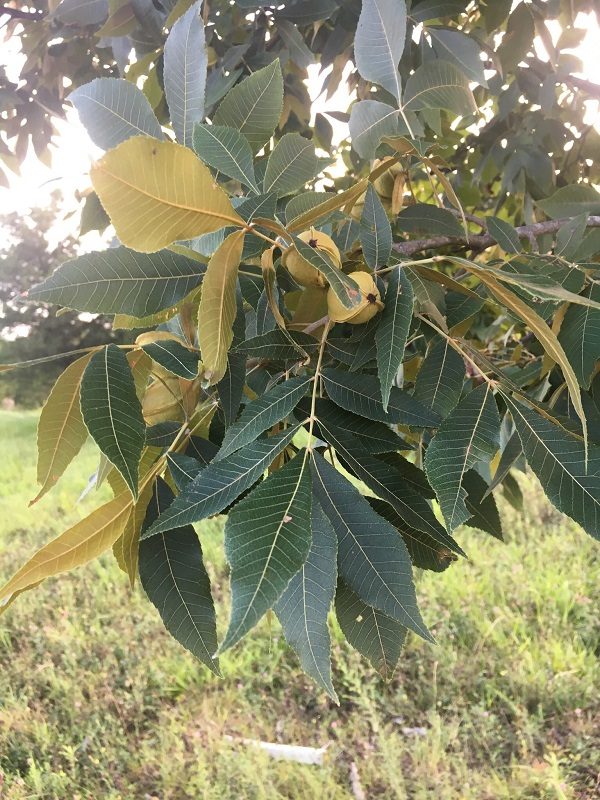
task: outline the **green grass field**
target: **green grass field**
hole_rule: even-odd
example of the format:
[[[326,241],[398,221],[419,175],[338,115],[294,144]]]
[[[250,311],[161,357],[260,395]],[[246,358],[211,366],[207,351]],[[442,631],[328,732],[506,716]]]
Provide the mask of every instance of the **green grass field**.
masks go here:
[[[522,478],[526,512],[522,518],[504,504],[505,546],[478,532],[466,529],[459,538],[470,557],[442,575],[422,574],[417,577],[422,613],[440,642],[435,648],[411,636],[392,684],[385,685],[334,632],[333,672],[341,703],[337,708],[303,676],[275,621],[267,621],[223,660],[224,680],[214,678],[166,634],[155,611],[138,588],[132,593],[111,555],[22,596],[0,620],[0,798],[51,798],[88,800],[352,800],[361,794],[350,778],[357,770],[364,798],[470,800],[600,798],[600,619],[600,547],[548,505],[534,483]],[[26,503],[35,493],[35,413],[0,413],[2,480],[0,486],[0,569],[6,577],[38,546],[91,509],[99,495],[75,502],[95,467],[96,455],[90,445],[51,495],[29,510]],[[275,761],[257,749],[235,740],[239,737],[328,748],[323,767]],[[217,594],[226,596],[227,578],[220,547],[221,525],[211,521],[199,529]]]

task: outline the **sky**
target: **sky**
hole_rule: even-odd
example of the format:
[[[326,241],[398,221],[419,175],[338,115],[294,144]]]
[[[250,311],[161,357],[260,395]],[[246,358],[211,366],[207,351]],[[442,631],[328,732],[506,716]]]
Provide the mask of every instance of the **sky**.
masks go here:
[[[33,153],[29,154],[22,166],[20,176],[11,176],[11,189],[0,188],[0,215],[13,211],[25,214],[31,206],[45,206],[51,193],[59,188],[65,199],[65,215],[78,209],[75,192],[89,186],[88,174],[90,163],[102,153],[90,141],[75,112],[71,109],[65,121],[56,121],[57,134],[53,151],[52,168],[47,168],[38,161]],[[583,42],[575,52],[583,62],[583,71],[580,76],[600,84],[600,71],[598,67],[598,54],[600,50],[600,27],[594,15],[579,14],[576,27],[586,28],[587,33]],[[308,90],[314,103],[313,114],[330,110],[346,110],[350,101],[343,82],[333,97],[328,100],[320,93],[323,77],[318,74],[318,64],[309,67]],[[17,71],[19,63],[18,39],[7,42],[8,62]],[[58,233],[76,230],[77,214],[68,217],[57,229]],[[598,101],[589,101],[586,122],[592,122],[599,117]],[[334,128],[334,136],[338,141],[347,135],[347,129],[345,125],[329,118]],[[92,232],[83,237],[82,244],[86,250],[98,246],[98,235]],[[552,21],[549,25],[554,41],[558,38],[560,27]],[[541,58],[545,57],[537,41],[536,48]]]

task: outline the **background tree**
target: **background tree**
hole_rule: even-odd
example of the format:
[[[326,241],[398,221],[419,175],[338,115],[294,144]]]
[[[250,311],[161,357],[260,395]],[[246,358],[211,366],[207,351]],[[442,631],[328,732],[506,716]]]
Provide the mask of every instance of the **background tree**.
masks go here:
[[[28,297],[83,312],[113,315],[119,329],[154,328],[129,345],[92,348],[57,380],[40,420],[38,498],[50,490],[90,434],[102,454],[97,480],[108,479],[115,498],[37,553],[0,592],[5,605],[47,577],[78,565],[110,547],[133,584],[137,575],[173,635],[216,673],[219,653],[237,643],[271,609],[307,672],[332,696],[327,619],[332,602],[346,638],[385,675],[393,671],[408,630],[432,641],[417,604],[412,567],[442,572],[461,557],[460,526],[467,523],[501,539],[504,534],[493,491],[501,490],[517,508],[521,500],[512,471],[528,463],[553,503],[597,539],[600,535],[600,463],[598,237],[600,196],[596,190],[598,133],[583,121],[585,101],[599,89],[578,77],[576,14],[594,9],[589,2],[497,2],[370,0],[360,2],[212,3],[151,7],[143,3],[64,0],[51,12],[13,18],[27,54],[22,107],[3,116],[7,148],[41,129],[25,122],[52,74],[59,105],[67,76],[74,88],[68,96],[95,144],[107,152],[92,168],[86,214],[110,217],[121,246],[75,258],[31,290]],[[216,514],[226,514],[225,549],[231,569],[230,623],[221,637],[194,523]],[[332,93],[346,74],[352,105],[328,116],[348,126],[349,136],[333,146],[333,128],[324,115],[312,119],[305,70],[315,60],[325,69],[324,90]],[[60,60],[51,69],[43,45],[59,46]],[[555,43],[547,21],[556,20],[561,32]]]
[[[123,334],[112,330],[111,321],[105,317],[88,315],[82,320],[76,311],[57,316],[55,310],[42,303],[34,305],[23,296],[31,286],[47,278],[61,263],[77,255],[77,242],[73,236],[68,236],[53,247],[49,244],[49,236],[60,215],[60,199],[56,194],[49,208],[35,208],[25,217],[15,212],[1,219],[4,236],[4,245],[0,252],[0,356],[3,362],[17,362],[37,359],[101,344],[109,340],[123,341]],[[53,383],[73,358],[67,357],[39,365],[33,380],[30,372],[17,370],[3,377],[0,394],[14,398],[18,405],[36,407],[44,401]]]

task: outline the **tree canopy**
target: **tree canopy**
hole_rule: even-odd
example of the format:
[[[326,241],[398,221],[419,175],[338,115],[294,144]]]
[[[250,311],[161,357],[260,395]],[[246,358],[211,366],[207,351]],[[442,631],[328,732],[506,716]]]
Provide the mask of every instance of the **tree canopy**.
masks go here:
[[[38,156],[45,159],[53,122],[70,102],[103,156],[92,166],[84,211],[89,225],[114,228],[114,247],[72,258],[28,292],[30,299],[77,311],[112,315],[115,327],[138,333],[134,345],[90,347],[60,375],[40,415],[38,499],[51,489],[89,435],[101,451],[97,481],[108,480],[115,498],[44,547],[0,591],[5,606],[30,588],[111,548],[133,585],[137,577],[172,635],[217,674],[219,653],[236,644],[272,609],[308,674],[332,697],[328,621],[331,604],[347,640],[387,676],[393,671],[408,630],[434,641],[417,601],[412,569],[460,569],[462,525],[504,538],[496,494],[518,507],[522,502],[515,472],[529,465],[554,505],[600,539],[600,342],[598,132],[586,119],[586,101],[600,96],[600,87],[581,78],[576,49],[585,34],[576,17],[596,6],[583,0],[468,2],[464,0],[301,0],[276,4],[127,0],[63,0],[56,6],[6,10],[26,57],[19,78],[4,78],[1,154],[8,168],[24,156],[30,140]],[[193,523],[223,514],[231,586],[230,623],[222,627]],[[314,63],[328,97],[345,81],[350,107],[314,116],[306,81]]]

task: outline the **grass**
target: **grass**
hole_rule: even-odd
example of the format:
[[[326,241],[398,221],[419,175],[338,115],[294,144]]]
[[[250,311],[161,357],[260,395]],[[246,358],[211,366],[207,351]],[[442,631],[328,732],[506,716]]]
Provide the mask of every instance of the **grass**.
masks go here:
[[[267,621],[223,659],[224,680],[215,679],[164,633],[156,613],[138,588],[132,593],[111,555],[22,596],[0,620],[0,798],[67,798],[77,800],[353,800],[351,773],[356,767],[365,797],[395,800],[495,800],[596,798],[600,796],[600,625],[600,548],[571,522],[551,509],[532,480],[521,478],[526,510],[522,517],[503,504],[507,544],[503,545],[476,531],[464,530],[459,539],[471,557],[441,575],[418,575],[418,591],[424,616],[440,643],[436,648],[410,637],[394,681],[386,686],[334,632],[333,673],[342,705],[335,707],[301,674],[294,654],[285,647],[277,623]],[[35,413],[0,413],[3,464],[0,491],[0,570],[7,576],[38,546],[91,509],[98,495],[74,503],[95,467],[96,455],[90,445],[52,493],[30,510],[26,507],[35,490]],[[236,741],[238,737],[329,747],[322,768],[272,760],[260,751]],[[217,521],[199,528],[217,596],[226,597],[227,584]]]

